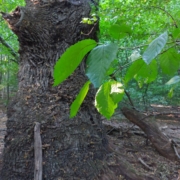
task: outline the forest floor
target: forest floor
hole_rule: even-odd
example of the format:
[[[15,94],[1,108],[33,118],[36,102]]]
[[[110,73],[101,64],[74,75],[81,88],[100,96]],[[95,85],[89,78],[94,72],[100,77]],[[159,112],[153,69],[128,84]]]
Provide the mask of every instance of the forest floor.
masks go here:
[[[180,180],[180,162],[174,162],[163,157],[153,148],[151,144],[146,137],[145,133],[138,127],[134,125],[126,119],[121,115],[119,115],[114,117],[112,121],[106,121],[108,120],[103,121],[108,135],[110,139],[112,139],[117,148],[118,152],[127,159],[137,172],[150,176],[155,177],[160,180]],[[180,115],[176,114],[176,112],[180,112],[180,107],[160,106],[154,106],[158,112],[173,112],[168,115],[159,116],[156,120],[161,131],[166,134],[169,138],[174,140],[180,148]],[[2,155],[4,144],[4,137],[6,133],[6,120],[7,122],[6,112],[4,108],[0,107],[0,169],[2,166]],[[175,113],[176,115],[172,114]]]

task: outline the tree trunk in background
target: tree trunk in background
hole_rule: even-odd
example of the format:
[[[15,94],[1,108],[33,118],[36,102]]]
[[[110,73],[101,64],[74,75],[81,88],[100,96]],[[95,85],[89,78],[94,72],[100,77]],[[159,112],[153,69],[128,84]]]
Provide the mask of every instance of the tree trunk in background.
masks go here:
[[[74,0],[35,1],[31,0],[26,0],[26,7],[18,7],[10,14],[3,14],[4,19],[8,22],[11,29],[18,37],[20,45],[19,53],[20,57],[19,84],[19,91],[15,98],[10,104],[8,108],[7,134],[5,138],[5,148],[4,153],[3,166],[0,179],[5,180],[34,180],[34,126],[36,122],[40,123],[43,154],[43,180],[58,180],[62,179],[69,180],[73,179],[88,180],[92,180],[96,178],[103,167],[102,162],[107,152],[107,141],[102,126],[100,118],[93,105],[94,94],[92,89],[89,93],[76,117],[72,119],[69,118],[69,111],[70,105],[87,79],[84,74],[82,65],[63,83],[57,87],[52,87],[53,81],[52,73],[55,62],[69,46],[84,38],[96,38],[95,31],[98,29],[95,26],[92,32],[93,25],[85,25],[80,23],[83,17],[88,17],[91,11],[90,0],[83,0],[78,1]],[[82,35],[90,32],[89,36]]]

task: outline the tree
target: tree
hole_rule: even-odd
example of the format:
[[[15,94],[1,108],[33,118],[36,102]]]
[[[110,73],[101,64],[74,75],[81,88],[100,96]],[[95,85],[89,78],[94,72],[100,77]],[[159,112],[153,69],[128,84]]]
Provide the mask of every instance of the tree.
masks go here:
[[[55,62],[68,47],[79,40],[90,37],[96,39],[96,26],[89,36],[83,34],[87,34],[93,26],[85,25],[80,23],[83,17],[88,17],[91,11],[90,5],[92,1],[85,1],[81,2],[77,1],[34,1],[26,0],[26,7],[18,7],[10,14],[3,13],[3,17],[8,23],[12,31],[17,35],[20,46],[19,52],[20,56],[19,85],[19,90],[17,95],[8,108],[7,135],[5,139],[4,162],[3,168],[1,174],[1,179],[16,179],[20,180],[29,179],[33,179],[34,165],[34,146],[33,129],[36,121],[41,124],[41,133],[43,153],[43,179],[92,179],[97,176],[102,168],[102,162],[107,153],[107,141],[99,116],[94,108],[92,108],[93,96],[93,88],[89,94],[80,111],[76,117],[72,119],[69,118],[69,108],[70,104],[77,94],[80,88],[86,80],[83,71],[83,63],[60,87],[52,87],[53,81],[52,73]]]

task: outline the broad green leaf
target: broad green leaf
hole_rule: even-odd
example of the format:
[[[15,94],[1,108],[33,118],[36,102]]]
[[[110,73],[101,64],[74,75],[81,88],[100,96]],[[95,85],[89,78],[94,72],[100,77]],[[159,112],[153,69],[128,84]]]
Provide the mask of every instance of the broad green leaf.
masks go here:
[[[180,76],[175,76],[169,80],[166,84],[166,85],[170,85],[175,84],[179,82],[180,82]]]
[[[54,69],[54,86],[56,86],[63,82],[67,77],[71,75],[81,62],[86,54],[91,50],[97,45],[96,41],[95,41],[91,39],[88,39],[80,41],[79,42],[69,47],[56,63]]]
[[[84,99],[86,96],[89,89],[90,81],[87,81],[81,89],[75,100],[73,102],[70,107],[70,116],[71,118],[75,116],[76,116],[77,113],[81,105],[84,100]]]
[[[114,103],[118,103],[123,99],[124,93],[124,89],[122,84],[116,81],[112,81],[111,84],[111,90],[110,95],[114,102]]]
[[[101,86],[98,90],[96,94],[95,101],[95,107],[97,108],[98,112],[104,116],[108,119],[113,115],[114,111],[114,110],[117,106],[117,103],[116,105],[110,95],[111,89],[111,84],[108,82],[107,82],[102,85]]]
[[[130,27],[124,24],[118,25],[119,24],[115,24],[111,26],[109,30],[110,35],[114,38],[116,39],[120,39],[123,38],[132,32]]]
[[[160,62],[160,66],[162,70],[163,73],[170,75],[172,75],[179,69],[180,65],[180,54],[178,54],[178,52],[173,48],[170,49],[164,53],[159,57]]]
[[[134,77],[136,81],[137,81],[139,85],[142,85],[140,86],[141,88],[143,84],[148,84],[154,81],[157,77],[158,71],[157,64],[156,60],[155,60],[151,61],[151,62],[148,66],[147,64],[143,62],[144,63],[142,67],[141,66],[141,70],[140,68],[138,72]]]
[[[118,46],[116,44],[110,43],[112,44],[102,45],[98,46],[91,51],[87,59],[87,65],[86,74],[95,87],[99,87],[102,83],[104,80],[106,76],[106,73],[109,68],[111,63],[115,58],[118,50]]]
[[[122,87],[122,84],[118,82],[114,81],[110,81],[105,83],[98,89],[98,90],[96,94],[95,101],[95,105],[99,113],[100,113],[108,119],[112,116],[114,112],[118,105],[118,101],[119,103],[122,99],[124,94],[124,91]]]
[[[141,59],[139,60],[137,60],[132,63],[128,69],[124,78],[124,81],[126,85],[130,80],[132,80],[134,77],[138,72],[144,64],[143,60]]]
[[[164,47],[167,41],[168,37],[168,36],[167,32],[165,32],[162,34],[157,38],[151,42],[146,50],[142,56],[143,60],[148,64],[159,54]]]
[[[136,60],[132,65],[131,65],[127,71],[126,75],[125,76],[124,80],[126,84],[132,79],[134,78],[137,81],[141,84],[147,83],[146,84],[153,82],[156,79],[158,71],[157,66],[157,64],[155,60],[154,60],[148,65],[141,59]]]
[[[176,40],[176,38],[180,38],[180,29],[178,28],[174,29],[174,31],[172,33],[173,36]]]

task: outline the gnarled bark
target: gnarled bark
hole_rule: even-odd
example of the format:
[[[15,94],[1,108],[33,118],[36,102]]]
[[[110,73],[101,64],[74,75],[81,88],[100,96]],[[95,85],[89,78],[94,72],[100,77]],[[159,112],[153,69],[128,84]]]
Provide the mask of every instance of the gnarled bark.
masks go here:
[[[18,7],[10,14],[3,15],[12,30],[18,37],[20,45],[19,53],[20,57],[19,84],[19,91],[16,97],[8,108],[7,135],[5,139],[5,145],[3,167],[1,174],[1,179],[16,180],[33,179],[34,171],[34,144],[33,131],[35,122],[39,122],[41,126],[41,132],[43,152],[43,179],[51,180],[62,179],[88,179],[92,180],[99,173],[100,169],[98,169],[99,165],[105,156],[107,143],[99,116],[93,106],[93,90],[90,91],[80,111],[76,117],[72,119],[69,118],[69,108],[82,86],[87,80],[81,68],[83,64],[63,83],[57,87],[52,87],[53,81],[52,73],[54,64],[64,51],[71,45],[82,39],[87,38],[83,34],[88,34],[93,26],[80,23],[83,17],[89,16],[91,10],[90,5],[91,1],[83,1],[77,4],[76,1],[32,1],[28,0],[25,7]],[[89,36],[91,38],[96,38],[95,32],[98,27],[94,27]]]

